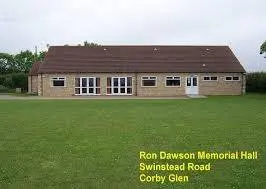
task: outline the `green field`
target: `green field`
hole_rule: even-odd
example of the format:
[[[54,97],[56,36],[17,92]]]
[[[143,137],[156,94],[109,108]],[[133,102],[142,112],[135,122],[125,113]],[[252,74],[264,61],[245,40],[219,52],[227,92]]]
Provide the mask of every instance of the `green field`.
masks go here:
[[[265,188],[266,182],[266,95],[247,95],[235,97],[212,97],[205,99],[177,100],[0,100],[0,188],[115,188],[212,188]],[[190,160],[195,163],[212,163],[212,170],[199,172],[172,172],[144,172],[148,175],[158,174],[165,175],[172,173],[189,176],[189,182],[185,183],[146,184],[139,182],[140,168],[139,151],[157,152],[161,151],[178,152],[193,152],[205,150],[218,152],[237,151],[258,151],[258,160],[206,160],[202,161]],[[146,160],[145,163],[166,163],[179,164],[181,160]]]

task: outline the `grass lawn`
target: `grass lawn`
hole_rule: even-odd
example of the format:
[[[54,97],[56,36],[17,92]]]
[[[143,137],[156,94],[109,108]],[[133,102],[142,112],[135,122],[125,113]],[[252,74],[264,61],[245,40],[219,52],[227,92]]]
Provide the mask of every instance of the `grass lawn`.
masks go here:
[[[266,95],[256,95],[255,94],[237,97],[211,97],[207,99],[177,100],[0,100],[0,188],[114,188],[223,188],[262,188],[266,183]],[[246,150],[250,151],[254,150],[259,152],[258,160],[211,160],[213,170],[206,172],[173,172],[182,175],[189,175],[189,183],[144,184],[139,181],[139,152],[144,150],[154,152],[165,151],[176,152],[214,151],[221,152]],[[181,162],[177,160],[167,161],[176,165]],[[147,163],[162,162],[162,160],[151,160]],[[155,172],[168,175],[169,172]],[[146,172],[152,175],[154,172]]]

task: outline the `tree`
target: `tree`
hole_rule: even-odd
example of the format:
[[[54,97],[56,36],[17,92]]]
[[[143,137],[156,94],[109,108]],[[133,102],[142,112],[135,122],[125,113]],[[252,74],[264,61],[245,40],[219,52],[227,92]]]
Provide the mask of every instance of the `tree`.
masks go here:
[[[27,50],[26,51],[22,51],[18,54],[15,55],[14,58],[16,62],[16,65],[15,66],[19,72],[28,72],[30,69],[33,63],[38,60],[38,55],[31,52],[32,51]]]
[[[0,74],[4,74],[13,73],[23,72],[28,73],[34,62],[43,60],[46,53],[46,51],[42,51],[36,54],[28,50],[24,51],[22,51],[19,53],[14,55],[6,53],[0,53]]]
[[[266,57],[266,41],[261,45],[260,50],[260,54],[264,54],[265,52],[265,59]]]
[[[92,43],[90,43],[86,41],[84,41],[83,46],[90,47],[94,47],[101,46],[99,44],[91,42]]]
[[[14,58],[12,55],[5,53],[0,53],[0,74],[12,73],[11,72],[13,71],[14,67],[13,67],[15,63]]]

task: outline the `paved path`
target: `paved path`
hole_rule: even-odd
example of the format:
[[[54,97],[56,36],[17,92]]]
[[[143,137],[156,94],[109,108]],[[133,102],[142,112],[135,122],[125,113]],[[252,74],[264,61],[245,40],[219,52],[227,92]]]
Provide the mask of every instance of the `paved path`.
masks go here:
[[[61,99],[82,100],[89,100],[104,99],[108,100],[117,99],[148,99],[146,100],[153,99],[188,99],[190,98],[186,96],[170,97],[146,97],[128,96],[82,96],[64,97],[48,97],[30,96],[23,96],[9,95],[3,94],[5,95],[0,95],[0,100],[43,100],[56,99],[60,100]]]

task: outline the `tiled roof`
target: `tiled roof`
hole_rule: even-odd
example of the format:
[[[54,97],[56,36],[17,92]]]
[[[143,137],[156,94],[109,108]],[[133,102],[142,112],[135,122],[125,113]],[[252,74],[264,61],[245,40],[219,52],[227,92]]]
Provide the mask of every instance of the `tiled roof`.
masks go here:
[[[83,73],[88,72],[101,73],[114,72],[118,73],[155,72],[237,72],[246,72],[238,60],[228,46],[105,46],[93,47],[71,46],[53,46],[50,47],[40,68],[38,73]]]
[[[39,68],[42,63],[43,62],[39,61],[34,63],[33,64],[31,70],[29,71],[29,75],[32,76],[37,76],[39,69]]]

